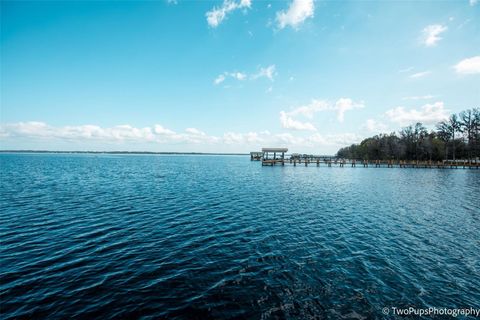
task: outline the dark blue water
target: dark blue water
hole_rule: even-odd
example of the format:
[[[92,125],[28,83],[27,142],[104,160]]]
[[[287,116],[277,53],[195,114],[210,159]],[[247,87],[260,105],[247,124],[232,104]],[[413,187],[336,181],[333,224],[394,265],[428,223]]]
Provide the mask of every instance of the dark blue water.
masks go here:
[[[480,170],[296,167],[262,167],[259,162],[250,162],[248,156],[162,156],[1,154],[1,195],[0,202],[1,318],[97,318],[104,319],[137,318],[151,319],[197,318],[304,319],[308,318],[381,319],[383,307],[417,307],[480,308]]]

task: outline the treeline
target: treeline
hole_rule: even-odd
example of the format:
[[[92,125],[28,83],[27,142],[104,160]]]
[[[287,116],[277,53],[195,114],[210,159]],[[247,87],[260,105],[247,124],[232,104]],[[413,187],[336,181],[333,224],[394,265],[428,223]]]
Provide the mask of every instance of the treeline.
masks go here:
[[[356,144],[340,149],[337,153],[337,157],[349,159],[382,160],[432,160],[434,161],[452,159],[474,159],[480,157],[480,108],[474,108],[460,112],[458,115],[453,113],[447,121],[443,121],[437,124],[434,130],[428,132],[421,122],[404,128],[397,133],[381,134],[365,139],[360,144]]]

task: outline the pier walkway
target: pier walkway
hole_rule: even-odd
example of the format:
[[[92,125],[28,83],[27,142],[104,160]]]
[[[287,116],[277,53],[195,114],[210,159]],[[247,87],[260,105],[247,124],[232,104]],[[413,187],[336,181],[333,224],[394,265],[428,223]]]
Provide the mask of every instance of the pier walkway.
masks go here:
[[[444,169],[449,168],[469,168],[480,169],[480,159],[469,160],[419,161],[397,160],[367,160],[345,159],[338,158],[334,156],[324,155],[313,155],[293,153],[286,156],[287,148],[262,148],[262,152],[251,152],[250,157],[251,161],[261,161],[262,166],[289,165],[295,166],[300,165],[309,166],[309,165],[333,167],[334,166],[343,167],[347,166],[352,167],[362,167],[366,168],[370,167],[405,168],[440,168]]]
[[[466,168],[479,169],[480,167],[480,162],[478,161],[459,160],[453,161],[406,161],[402,160],[398,161],[392,160],[385,161],[379,160],[357,160],[337,159],[332,157],[330,158],[298,158],[280,159],[282,158],[274,159],[261,159],[262,163],[262,166],[289,165],[295,166],[299,165],[310,166],[308,165],[319,166],[325,166],[330,167],[334,166],[343,167],[362,167],[366,168],[370,167],[381,168],[379,167],[394,168],[394,167],[401,168],[438,168],[445,169],[450,168],[454,169],[459,168],[468,169]]]

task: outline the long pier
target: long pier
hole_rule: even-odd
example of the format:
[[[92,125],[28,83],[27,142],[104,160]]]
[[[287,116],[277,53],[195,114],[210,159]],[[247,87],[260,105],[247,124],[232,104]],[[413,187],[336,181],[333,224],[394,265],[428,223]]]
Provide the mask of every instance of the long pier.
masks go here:
[[[314,159],[310,158],[291,158],[289,159],[261,159],[262,163],[262,166],[289,165],[295,166],[299,165],[307,166],[312,165],[317,167],[322,166],[333,167],[331,166],[344,167],[362,167],[366,168],[370,167],[379,168],[383,167],[386,168],[430,168],[449,169],[447,168],[455,169],[459,168],[468,169],[468,168],[475,169],[480,169],[480,162],[464,160],[450,161],[419,161],[389,160],[385,161],[381,160],[353,160],[330,158],[332,159],[322,159],[318,158]]]
[[[430,160],[424,161],[390,160],[369,160],[343,159],[333,156],[311,155],[294,153],[290,155],[284,154],[289,150],[286,148],[262,148],[262,152],[251,152],[250,157],[251,161],[261,161],[262,166],[271,166],[280,165],[284,166],[287,164],[295,166],[300,165],[306,166],[311,165],[332,167],[333,166],[343,167],[347,166],[352,167],[362,167],[366,168],[370,167],[381,168],[379,167],[395,168],[434,168],[445,169],[450,168],[454,169],[461,168],[465,169],[470,168],[479,169],[480,165],[479,159],[471,160],[454,160],[434,161]]]

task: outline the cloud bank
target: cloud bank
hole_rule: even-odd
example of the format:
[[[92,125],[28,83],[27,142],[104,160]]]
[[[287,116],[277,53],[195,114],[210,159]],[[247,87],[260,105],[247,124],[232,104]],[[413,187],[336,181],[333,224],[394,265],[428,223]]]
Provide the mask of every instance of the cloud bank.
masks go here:
[[[291,148],[298,148],[301,152],[306,149],[322,151],[326,147],[333,147],[332,152],[343,146],[361,141],[361,137],[352,133],[345,133],[324,135],[317,133],[308,136],[297,136],[290,133],[273,134],[267,131],[241,133],[235,132],[227,132],[219,136],[210,135],[200,129],[191,127],[179,132],[167,128],[159,124],[147,127],[138,128],[127,124],[110,127],[103,127],[95,125],[63,126],[51,126],[44,122],[30,121],[0,125],[0,141],[9,141],[14,143],[25,140],[47,148],[55,148],[56,142],[61,141],[69,144],[74,143],[97,142],[105,150],[106,144],[114,144],[117,149],[142,144],[152,148],[157,145],[176,144],[186,146],[198,145],[203,146],[209,145],[214,147],[218,150],[225,150],[224,147],[229,145],[236,150],[257,150],[263,146],[287,146]]]

